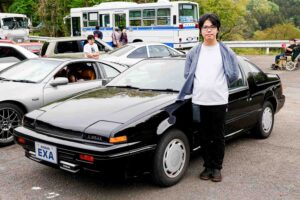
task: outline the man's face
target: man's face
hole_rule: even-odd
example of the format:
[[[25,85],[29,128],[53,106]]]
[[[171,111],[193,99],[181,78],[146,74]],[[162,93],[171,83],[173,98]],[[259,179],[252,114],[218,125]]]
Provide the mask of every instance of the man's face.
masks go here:
[[[204,41],[209,41],[216,40],[217,35],[218,31],[217,27],[212,24],[210,20],[206,20],[203,25],[201,29],[201,33],[204,39]]]
[[[295,44],[295,41],[294,40],[290,40],[289,43],[291,44]]]
[[[95,41],[93,40],[95,39],[92,39],[88,40],[88,43],[91,45],[93,45]]]

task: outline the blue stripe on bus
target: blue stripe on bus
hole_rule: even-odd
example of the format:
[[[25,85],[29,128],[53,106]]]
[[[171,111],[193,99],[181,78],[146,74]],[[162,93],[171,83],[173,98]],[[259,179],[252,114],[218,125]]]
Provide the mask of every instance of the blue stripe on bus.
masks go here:
[[[142,30],[140,31],[149,30],[178,30],[189,29],[193,29],[198,30],[198,28],[193,27],[195,26],[184,27],[181,29],[177,28],[179,27],[168,26],[166,27],[126,27],[126,29],[131,30]],[[96,29],[94,28],[82,28],[83,31],[93,31]],[[112,28],[100,28],[101,31],[107,31],[107,30],[111,31],[114,29]]]

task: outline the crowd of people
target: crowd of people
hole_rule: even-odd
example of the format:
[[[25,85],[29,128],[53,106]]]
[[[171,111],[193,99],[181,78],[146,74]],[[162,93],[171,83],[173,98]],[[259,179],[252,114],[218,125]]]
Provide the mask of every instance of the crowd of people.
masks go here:
[[[88,35],[88,38],[87,36],[88,43],[84,45],[84,49],[85,57],[87,58],[91,58],[98,59],[100,54],[99,55],[99,50],[96,44],[95,43],[95,38],[103,39],[103,34],[100,30],[100,28],[98,25],[94,28],[96,29],[93,33],[93,35]],[[111,36],[112,38],[112,46],[116,48],[120,48],[122,46],[127,44],[128,43],[127,30],[124,28],[121,32],[120,29],[117,27],[115,27],[113,31]]]

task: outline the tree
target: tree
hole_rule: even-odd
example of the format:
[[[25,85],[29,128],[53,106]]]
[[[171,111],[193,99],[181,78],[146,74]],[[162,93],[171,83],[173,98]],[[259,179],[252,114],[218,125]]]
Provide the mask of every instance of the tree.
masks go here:
[[[8,11],[12,13],[17,13],[24,14],[31,19],[35,25],[38,20],[38,16],[36,12],[34,11],[38,8],[37,7],[38,0],[14,0],[10,7],[9,7]]]
[[[220,39],[224,39],[227,40],[231,38],[233,32],[237,36],[242,33],[242,29],[240,28],[244,27],[242,23],[244,23],[244,17],[246,13],[246,9],[244,5],[246,4],[248,0],[234,0],[236,1],[230,0],[198,0],[198,1],[200,8],[200,13],[213,13],[217,14],[220,18],[222,27],[221,26],[221,31],[219,35]]]
[[[292,23],[287,23],[285,24],[281,24],[275,25],[272,27],[262,31],[256,31],[254,35],[253,39],[258,40],[285,40],[293,38],[300,38],[300,29],[296,28]]]

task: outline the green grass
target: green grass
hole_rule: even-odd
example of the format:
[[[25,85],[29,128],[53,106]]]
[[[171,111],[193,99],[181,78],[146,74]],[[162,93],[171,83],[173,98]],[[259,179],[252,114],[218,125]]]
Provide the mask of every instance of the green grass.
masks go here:
[[[267,55],[266,52],[266,48],[232,48],[234,52],[238,54],[239,55]],[[277,55],[281,53],[281,49],[279,48],[270,48],[268,56],[269,55]]]

